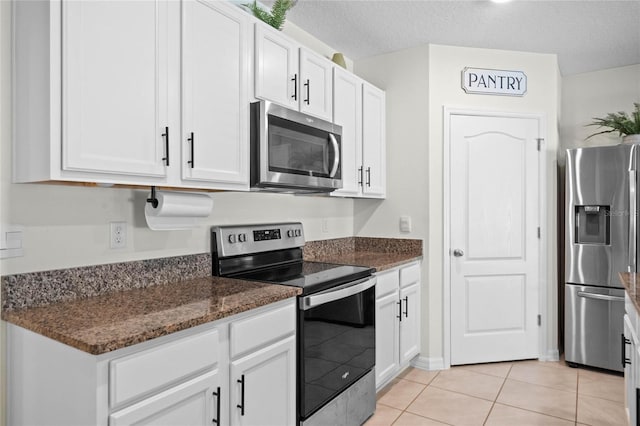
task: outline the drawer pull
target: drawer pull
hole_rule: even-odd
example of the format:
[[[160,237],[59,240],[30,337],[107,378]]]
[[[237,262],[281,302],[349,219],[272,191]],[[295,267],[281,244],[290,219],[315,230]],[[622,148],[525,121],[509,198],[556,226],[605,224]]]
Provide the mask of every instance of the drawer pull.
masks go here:
[[[165,140],[165,157],[161,160],[165,161],[165,165],[168,166],[170,165],[169,156],[169,128],[167,125],[165,128],[165,133],[162,134],[162,138],[163,136]]]
[[[240,404],[237,405],[237,408],[240,408],[241,412],[241,416],[244,416],[245,404],[245,377],[243,374],[240,379],[236,382],[241,384],[241,400]]]
[[[190,132],[190,136],[191,137],[186,140],[190,142],[190,150],[191,160],[186,162],[188,163],[186,164],[190,164],[190,168],[194,168],[195,162],[195,141],[194,132]]]
[[[292,96],[291,96],[295,102],[296,100],[297,102],[297,74],[294,74],[294,76],[291,80],[293,81],[294,92]]]
[[[212,422],[219,425],[220,424],[220,420],[221,400],[221,391],[220,387],[217,387],[217,391],[212,393],[214,397],[215,395],[216,399],[216,418],[211,420],[213,421]]]
[[[626,345],[631,344],[630,340],[625,338],[624,334],[621,334],[621,360],[622,368],[624,369],[626,365],[631,365],[631,360],[628,358],[626,358]]]

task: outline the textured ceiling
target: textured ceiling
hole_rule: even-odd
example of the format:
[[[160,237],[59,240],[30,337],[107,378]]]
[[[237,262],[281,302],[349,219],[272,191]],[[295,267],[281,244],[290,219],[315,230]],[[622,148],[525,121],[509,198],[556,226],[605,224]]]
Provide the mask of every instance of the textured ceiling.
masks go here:
[[[288,12],[287,19],[314,36],[354,60],[430,43],[458,46],[499,49],[558,54],[561,74],[567,75],[640,63],[640,0],[613,1],[567,0],[546,1],[518,0],[505,4],[496,4],[485,0],[469,1],[452,0],[448,1],[360,0],[298,0],[294,8]],[[267,6],[273,2],[263,1]]]

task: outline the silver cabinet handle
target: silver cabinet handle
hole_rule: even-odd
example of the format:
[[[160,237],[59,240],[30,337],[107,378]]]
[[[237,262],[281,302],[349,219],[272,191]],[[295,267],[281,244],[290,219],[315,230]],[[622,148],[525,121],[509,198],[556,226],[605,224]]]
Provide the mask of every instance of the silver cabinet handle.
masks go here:
[[[335,134],[329,133],[329,138],[331,142],[334,152],[334,160],[332,168],[329,177],[333,178],[335,175],[338,169],[338,167],[340,163],[340,149],[337,141],[334,135]]]
[[[464,255],[464,251],[460,249],[454,249],[453,251],[453,255],[456,257],[462,257]]]
[[[307,310],[320,305],[354,295],[375,286],[377,280],[376,277],[370,277],[342,286],[321,292],[302,298],[299,303],[300,309]]]
[[[590,293],[579,291],[578,290],[577,295],[580,297],[592,299],[594,299],[606,301],[615,301],[622,302],[624,301],[624,297],[618,296],[614,296],[592,293]]]
[[[634,170],[630,170],[629,173],[629,233],[629,272],[634,273],[637,269],[636,261],[637,239],[637,184],[636,186],[637,172]]]

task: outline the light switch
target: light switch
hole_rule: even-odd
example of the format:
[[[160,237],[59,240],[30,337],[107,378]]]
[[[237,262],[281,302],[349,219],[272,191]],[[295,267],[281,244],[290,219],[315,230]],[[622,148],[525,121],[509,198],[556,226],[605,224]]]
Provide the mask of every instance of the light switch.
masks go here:
[[[403,232],[407,233],[411,232],[412,228],[411,221],[411,217],[409,216],[401,216],[400,219],[400,231]]]

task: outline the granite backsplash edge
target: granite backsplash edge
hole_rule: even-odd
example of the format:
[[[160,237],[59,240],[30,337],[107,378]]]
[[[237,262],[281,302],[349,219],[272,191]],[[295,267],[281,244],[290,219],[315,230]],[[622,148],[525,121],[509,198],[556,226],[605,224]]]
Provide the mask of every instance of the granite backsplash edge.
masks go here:
[[[196,278],[212,276],[212,262],[211,253],[198,254],[88,266],[1,276],[2,310],[6,311],[43,306],[55,303],[83,299],[118,291],[143,288]],[[305,259],[318,254],[327,255],[339,255],[344,253],[365,252],[398,253],[422,255],[422,240],[390,238],[360,237],[347,237],[325,240],[307,241],[304,250]]]
[[[422,247],[423,241],[419,239],[386,238],[382,237],[347,237],[334,239],[311,241],[307,241],[303,251],[305,258],[313,259],[320,254],[324,256],[331,255],[338,256],[344,254],[350,254],[356,252],[388,253],[414,255],[418,257],[422,256]]]

